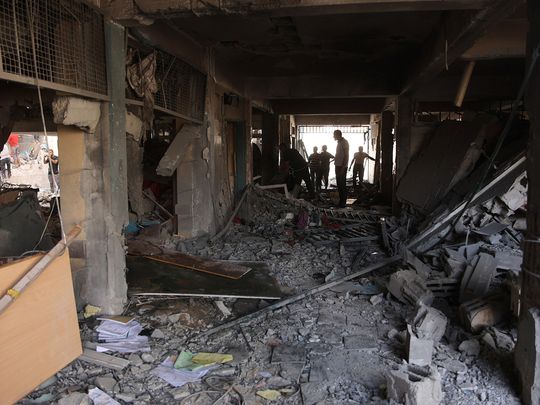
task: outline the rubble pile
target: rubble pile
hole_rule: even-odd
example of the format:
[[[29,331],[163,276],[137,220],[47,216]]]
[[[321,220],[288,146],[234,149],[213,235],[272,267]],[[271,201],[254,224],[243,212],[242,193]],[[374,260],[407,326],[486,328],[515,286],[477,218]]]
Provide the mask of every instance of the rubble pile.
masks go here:
[[[250,299],[167,298],[133,297],[126,312],[126,329],[136,326],[128,336],[143,340],[150,350],[107,351],[108,360],[94,363],[85,356],[69,365],[26,399],[24,403],[55,402],[66,404],[88,403],[88,398],[107,396],[121,404],[210,404],[214,403],[243,404],[350,404],[441,403],[500,404],[519,403],[502,365],[509,361],[516,331],[503,325],[487,325],[473,331],[462,326],[460,313],[454,303],[459,303],[459,282],[477,256],[475,267],[492,264],[481,254],[489,254],[491,245],[478,235],[479,246],[473,250],[470,246],[440,246],[424,254],[407,250],[402,265],[339,284],[317,295],[313,295],[208,337],[200,334],[212,327],[268,306],[269,301]],[[306,203],[297,203],[257,190],[248,198],[248,205],[240,211],[226,237],[218,240],[199,239],[176,241],[176,247],[182,252],[221,260],[265,261],[285,292],[299,293],[352,272],[356,265],[365,266],[385,257],[381,234],[377,240],[359,243],[334,242],[316,247],[307,236],[311,231],[343,227],[338,221],[324,223],[320,211]],[[470,322],[477,325],[490,319],[483,305],[473,305],[476,298],[495,304],[500,301],[488,299],[504,285],[497,273],[492,273],[486,296],[475,298],[477,290],[471,285],[464,293],[471,311],[476,308]],[[204,373],[197,373],[196,369],[174,368],[179,359],[192,358],[198,353],[227,356],[227,361],[203,365]],[[98,319],[81,320],[84,351],[96,349],[100,342]],[[297,226],[303,211],[309,219],[302,230]],[[458,280],[453,284],[443,284],[444,279]],[[497,246],[503,252],[506,246]]]

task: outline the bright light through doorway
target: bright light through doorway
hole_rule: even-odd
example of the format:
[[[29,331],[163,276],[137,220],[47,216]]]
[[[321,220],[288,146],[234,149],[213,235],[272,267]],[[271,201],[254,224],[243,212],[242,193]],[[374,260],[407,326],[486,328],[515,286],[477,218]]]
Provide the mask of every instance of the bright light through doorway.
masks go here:
[[[336,142],[333,138],[333,131],[339,128],[342,132],[344,137],[349,143],[350,150],[349,163],[351,162],[355,152],[357,152],[360,146],[364,147],[364,152],[368,153],[370,156],[375,157],[375,152],[371,143],[371,137],[370,126],[299,126],[297,132],[299,139],[303,140],[308,156],[313,152],[313,147],[317,146],[320,152],[322,149],[322,145],[327,145],[329,152],[334,155],[336,150]],[[373,182],[374,161],[367,160],[364,175],[364,181]],[[335,180],[335,168],[332,162],[330,169],[330,176],[331,180]],[[348,173],[348,177],[352,177],[352,169]]]

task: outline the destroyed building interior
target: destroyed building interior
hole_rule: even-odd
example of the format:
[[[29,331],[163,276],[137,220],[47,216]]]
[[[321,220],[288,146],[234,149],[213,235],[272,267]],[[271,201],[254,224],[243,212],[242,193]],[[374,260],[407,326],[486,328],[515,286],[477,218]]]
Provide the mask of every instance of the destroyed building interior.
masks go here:
[[[0,0],[0,404],[114,405],[119,404],[408,404],[540,404],[540,61],[540,1],[529,0]]]

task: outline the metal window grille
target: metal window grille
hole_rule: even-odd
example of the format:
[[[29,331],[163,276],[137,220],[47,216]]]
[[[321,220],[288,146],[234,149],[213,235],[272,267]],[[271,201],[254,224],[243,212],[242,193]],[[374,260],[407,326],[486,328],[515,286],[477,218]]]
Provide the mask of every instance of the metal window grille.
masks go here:
[[[158,91],[155,97],[155,105],[166,110],[172,111],[182,116],[199,121],[203,121],[206,84],[206,76],[190,65],[183,61],[161,50],[157,50],[156,72],[158,87]]]
[[[92,97],[105,98],[107,93],[103,16],[85,4],[72,0],[0,0],[0,78],[31,84],[35,83],[36,71],[34,63],[34,50],[37,62],[37,74],[41,86],[49,88]]]

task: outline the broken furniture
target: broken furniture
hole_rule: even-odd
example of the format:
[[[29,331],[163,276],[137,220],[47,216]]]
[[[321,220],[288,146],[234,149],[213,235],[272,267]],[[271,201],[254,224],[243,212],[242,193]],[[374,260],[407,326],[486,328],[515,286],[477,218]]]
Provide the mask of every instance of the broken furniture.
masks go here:
[[[336,230],[320,229],[310,229],[307,233],[306,240],[312,243],[316,246],[322,246],[340,242],[343,243],[350,243],[380,240],[380,227],[375,224],[369,223],[360,223],[358,224],[345,225]]]
[[[0,390],[3,403],[14,403],[30,392],[36,387],[80,355],[82,351],[74,297],[69,255],[66,249],[63,254],[53,260],[43,273],[25,289],[6,311],[0,315],[0,360],[3,365],[0,369]],[[36,255],[0,267],[0,293],[4,294],[31,268],[40,261],[43,255]]]
[[[53,243],[50,237],[46,232],[42,236],[42,232],[45,227],[45,220],[42,215],[37,196],[38,190],[27,187],[5,187],[0,190],[0,257],[18,257],[26,252],[38,250],[48,250],[53,247]]]

